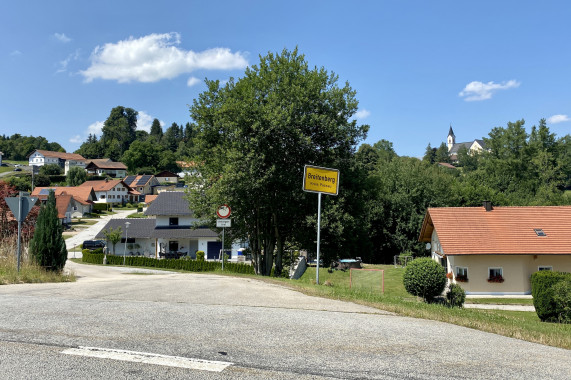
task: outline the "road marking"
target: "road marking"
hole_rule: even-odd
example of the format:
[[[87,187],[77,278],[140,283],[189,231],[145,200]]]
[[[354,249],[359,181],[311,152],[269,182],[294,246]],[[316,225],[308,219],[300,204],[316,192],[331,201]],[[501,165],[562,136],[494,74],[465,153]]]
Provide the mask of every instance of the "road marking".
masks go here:
[[[93,357],[100,358],[134,362],[192,369],[216,372],[220,372],[234,363],[229,362],[213,361],[183,357],[163,355],[159,354],[102,348],[90,347],[79,347],[69,349],[62,351],[63,354]]]

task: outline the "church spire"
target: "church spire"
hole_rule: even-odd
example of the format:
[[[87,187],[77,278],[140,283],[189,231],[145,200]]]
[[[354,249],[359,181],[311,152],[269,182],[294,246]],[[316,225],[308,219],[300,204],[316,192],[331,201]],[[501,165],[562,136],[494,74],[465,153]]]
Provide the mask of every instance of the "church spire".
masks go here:
[[[447,139],[447,143],[448,151],[450,151],[454,145],[455,143],[455,136],[451,125],[450,123],[450,127]]]

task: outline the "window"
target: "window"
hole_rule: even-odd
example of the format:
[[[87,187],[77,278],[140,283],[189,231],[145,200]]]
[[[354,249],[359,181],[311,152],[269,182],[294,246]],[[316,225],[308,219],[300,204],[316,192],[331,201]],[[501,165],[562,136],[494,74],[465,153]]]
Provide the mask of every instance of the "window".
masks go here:
[[[543,237],[541,236],[546,236],[545,232],[541,229],[534,229],[534,230],[537,235],[538,236]]]
[[[538,269],[538,271],[552,271],[553,269],[553,267],[551,266],[539,266]]]
[[[135,242],[135,238],[132,238],[128,237],[127,239],[127,243],[130,244],[136,243]],[[125,238],[121,238],[121,243],[125,243]]]
[[[177,217],[170,217],[169,220],[169,226],[178,226],[179,222],[179,218]]]
[[[100,199],[105,199],[105,195],[100,195]]]
[[[490,283],[503,283],[504,281],[502,268],[488,268],[489,276],[487,281]]]
[[[456,270],[456,281],[459,282],[467,282],[468,280],[468,268],[466,267],[458,267],[457,265]]]

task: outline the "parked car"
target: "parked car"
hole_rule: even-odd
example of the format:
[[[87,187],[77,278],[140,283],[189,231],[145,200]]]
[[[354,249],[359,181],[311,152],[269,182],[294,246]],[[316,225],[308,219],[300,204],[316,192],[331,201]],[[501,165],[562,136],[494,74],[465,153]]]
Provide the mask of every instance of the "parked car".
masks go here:
[[[22,169],[18,167],[17,167],[12,170],[14,171],[22,171]]]
[[[87,240],[83,242],[83,249],[88,249],[92,250],[100,248],[104,248],[106,246],[106,242],[102,240]]]

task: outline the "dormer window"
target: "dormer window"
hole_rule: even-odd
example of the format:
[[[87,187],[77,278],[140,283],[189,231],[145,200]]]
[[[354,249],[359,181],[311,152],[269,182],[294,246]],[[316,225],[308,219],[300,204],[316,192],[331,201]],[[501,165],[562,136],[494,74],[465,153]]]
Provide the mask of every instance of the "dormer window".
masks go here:
[[[541,229],[534,229],[534,230],[538,237],[539,236],[541,237],[546,236],[546,233]]]
[[[169,220],[169,226],[178,226],[179,222],[179,218],[177,217],[170,217]]]

